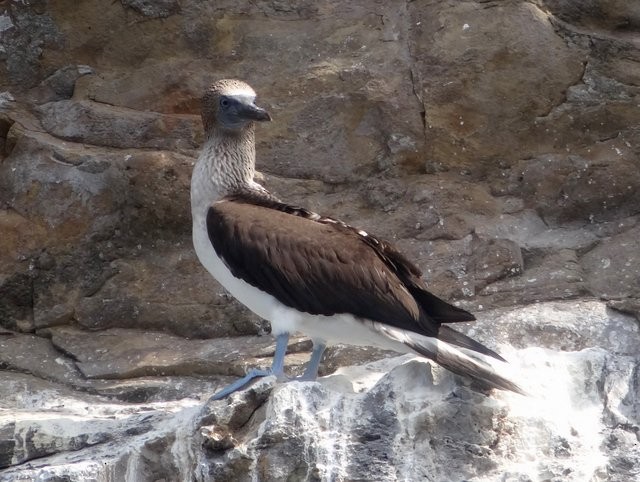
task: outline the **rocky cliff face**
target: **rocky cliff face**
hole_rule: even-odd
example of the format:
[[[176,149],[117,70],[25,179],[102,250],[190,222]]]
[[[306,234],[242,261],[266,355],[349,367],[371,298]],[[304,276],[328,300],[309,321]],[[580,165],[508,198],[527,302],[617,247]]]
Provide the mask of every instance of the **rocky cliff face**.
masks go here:
[[[640,475],[638,375],[640,300],[640,14],[634,2],[561,0],[518,2],[167,1],[83,2],[32,0],[0,3],[0,480],[433,480],[632,480]],[[482,391],[424,362],[377,351],[335,347],[326,355],[321,382],[275,386],[269,378],[223,402],[205,403],[210,393],[251,366],[268,364],[273,347],[267,326],[229,298],[198,264],[191,247],[188,183],[202,133],[198,115],[199,92],[213,79],[237,76],[251,83],[275,120],[258,131],[258,165],[265,185],[286,200],[334,215],[391,240],[420,265],[433,291],[479,314],[479,321],[465,330],[509,358],[515,376],[527,384],[532,397]],[[301,337],[292,344],[287,364],[295,373],[308,358],[309,343]]]

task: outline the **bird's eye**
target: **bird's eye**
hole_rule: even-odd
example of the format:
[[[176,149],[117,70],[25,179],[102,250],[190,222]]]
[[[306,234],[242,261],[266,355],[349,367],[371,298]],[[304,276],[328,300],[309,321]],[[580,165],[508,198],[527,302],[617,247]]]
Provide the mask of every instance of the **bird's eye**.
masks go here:
[[[230,105],[230,101],[226,98],[224,98],[224,97],[220,99],[220,105],[223,107],[228,107]]]

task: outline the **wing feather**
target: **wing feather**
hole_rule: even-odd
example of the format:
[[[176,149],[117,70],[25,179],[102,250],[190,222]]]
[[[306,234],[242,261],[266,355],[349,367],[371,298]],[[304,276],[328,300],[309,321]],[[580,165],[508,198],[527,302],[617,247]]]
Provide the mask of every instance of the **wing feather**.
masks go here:
[[[207,214],[207,228],[210,240],[216,252],[226,263],[233,275],[270,294],[287,306],[315,315],[329,315],[349,313],[358,317],[445,341],[502,360],[499,355],[483,345],[441,324],[451,322],[476,320],[473,315],[442,300],[428,291],[422,279],[420,270],[389,244],[334,219],[326,218],[300,208],[287,205],[271,198],[235,195],[212,204]]]
[[[225,200],[212,204],[207,215],[207,226],[210,239],[216,252],[225,262],[233,274],[261,290],[269,293],[288,306],[312,314],[332,315],[339,313],[352,313],[359,317],[396,325],[416,330],[421,311],[416,301],[390,267],[355,234],[341,229],[335,224],[326,224],[251,204]],[[430,331],[434,335],[438,329],[434,324]]]

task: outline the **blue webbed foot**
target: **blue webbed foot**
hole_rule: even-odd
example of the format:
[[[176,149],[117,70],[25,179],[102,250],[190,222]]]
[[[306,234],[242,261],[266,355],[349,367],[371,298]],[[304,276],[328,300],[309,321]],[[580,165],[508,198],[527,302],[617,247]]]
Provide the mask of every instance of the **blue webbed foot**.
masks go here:
[[[274,374],[272,369],[257,369],[253,368],[245,376],[237,380],[231,384],[227,386],[215,394],[209,399],[210,401],[219,400],[241,389],[251,381],[256,378],[265,377]]]
[[[256,378],[274,375],[280,379],[285,378],[284,371],[284,359],[286,352],[289,336],[287,332],[276,337],[276,346],[271,369],[251,369],[245,376],[224,388],[212,396],[209,401],[219,400],[241,389],[251,381]]]
[[[209,401],[219,400],[243,388],[253,380],[257,378],[275,375],[279,381],[285,380],[306,381],[315,381],[317,378],[319,365],[326,347],[325,343],[315,342],[309,363],[304,373],[300,377],[292,378],[288,378],[284,373],[284,360],[289,336],[287,333],[276,336],[276,347],[272,367],[268,369],[251,369],[245,376],[222,389],[211,397]]]

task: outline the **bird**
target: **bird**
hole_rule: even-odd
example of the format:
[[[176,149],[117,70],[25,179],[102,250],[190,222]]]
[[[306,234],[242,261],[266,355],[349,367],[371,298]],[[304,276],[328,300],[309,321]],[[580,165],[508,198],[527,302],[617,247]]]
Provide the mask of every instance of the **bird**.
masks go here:
[[[271,323],[271,333],[275,338],[275,352],[270,369],[250,369],[245,376],[213,395],[212,400],[221,399],[243,388],[256,378],[273,375],[280,381],[291,380],[284,374],[284,361],[290,335],[301,332],[313,341],[309,364],[298,380],[316,380],[320,363],[327,345],[339,343],[383,348],[402,353],[411,353],[433,361],[454,373],[480,382],[487,387],[524,393],[518,384],[500,374],[494,364],[506,362],[498,353],[448,326],[452,323],[476,320],[474,315],[441,299],[428,291],[420,270],[389,242],[341,221],[280,200],[255,180],[255,128],[257,123],[271,121],[270,113],[256,104],[256,91],[244,81],[224,78],[213,83],[203,93],[201,104],[201,116],[204,129],[204,142],[193,170],[191,182],[192,235],[195,252],[201,264],[230,294],[256,314]]]

